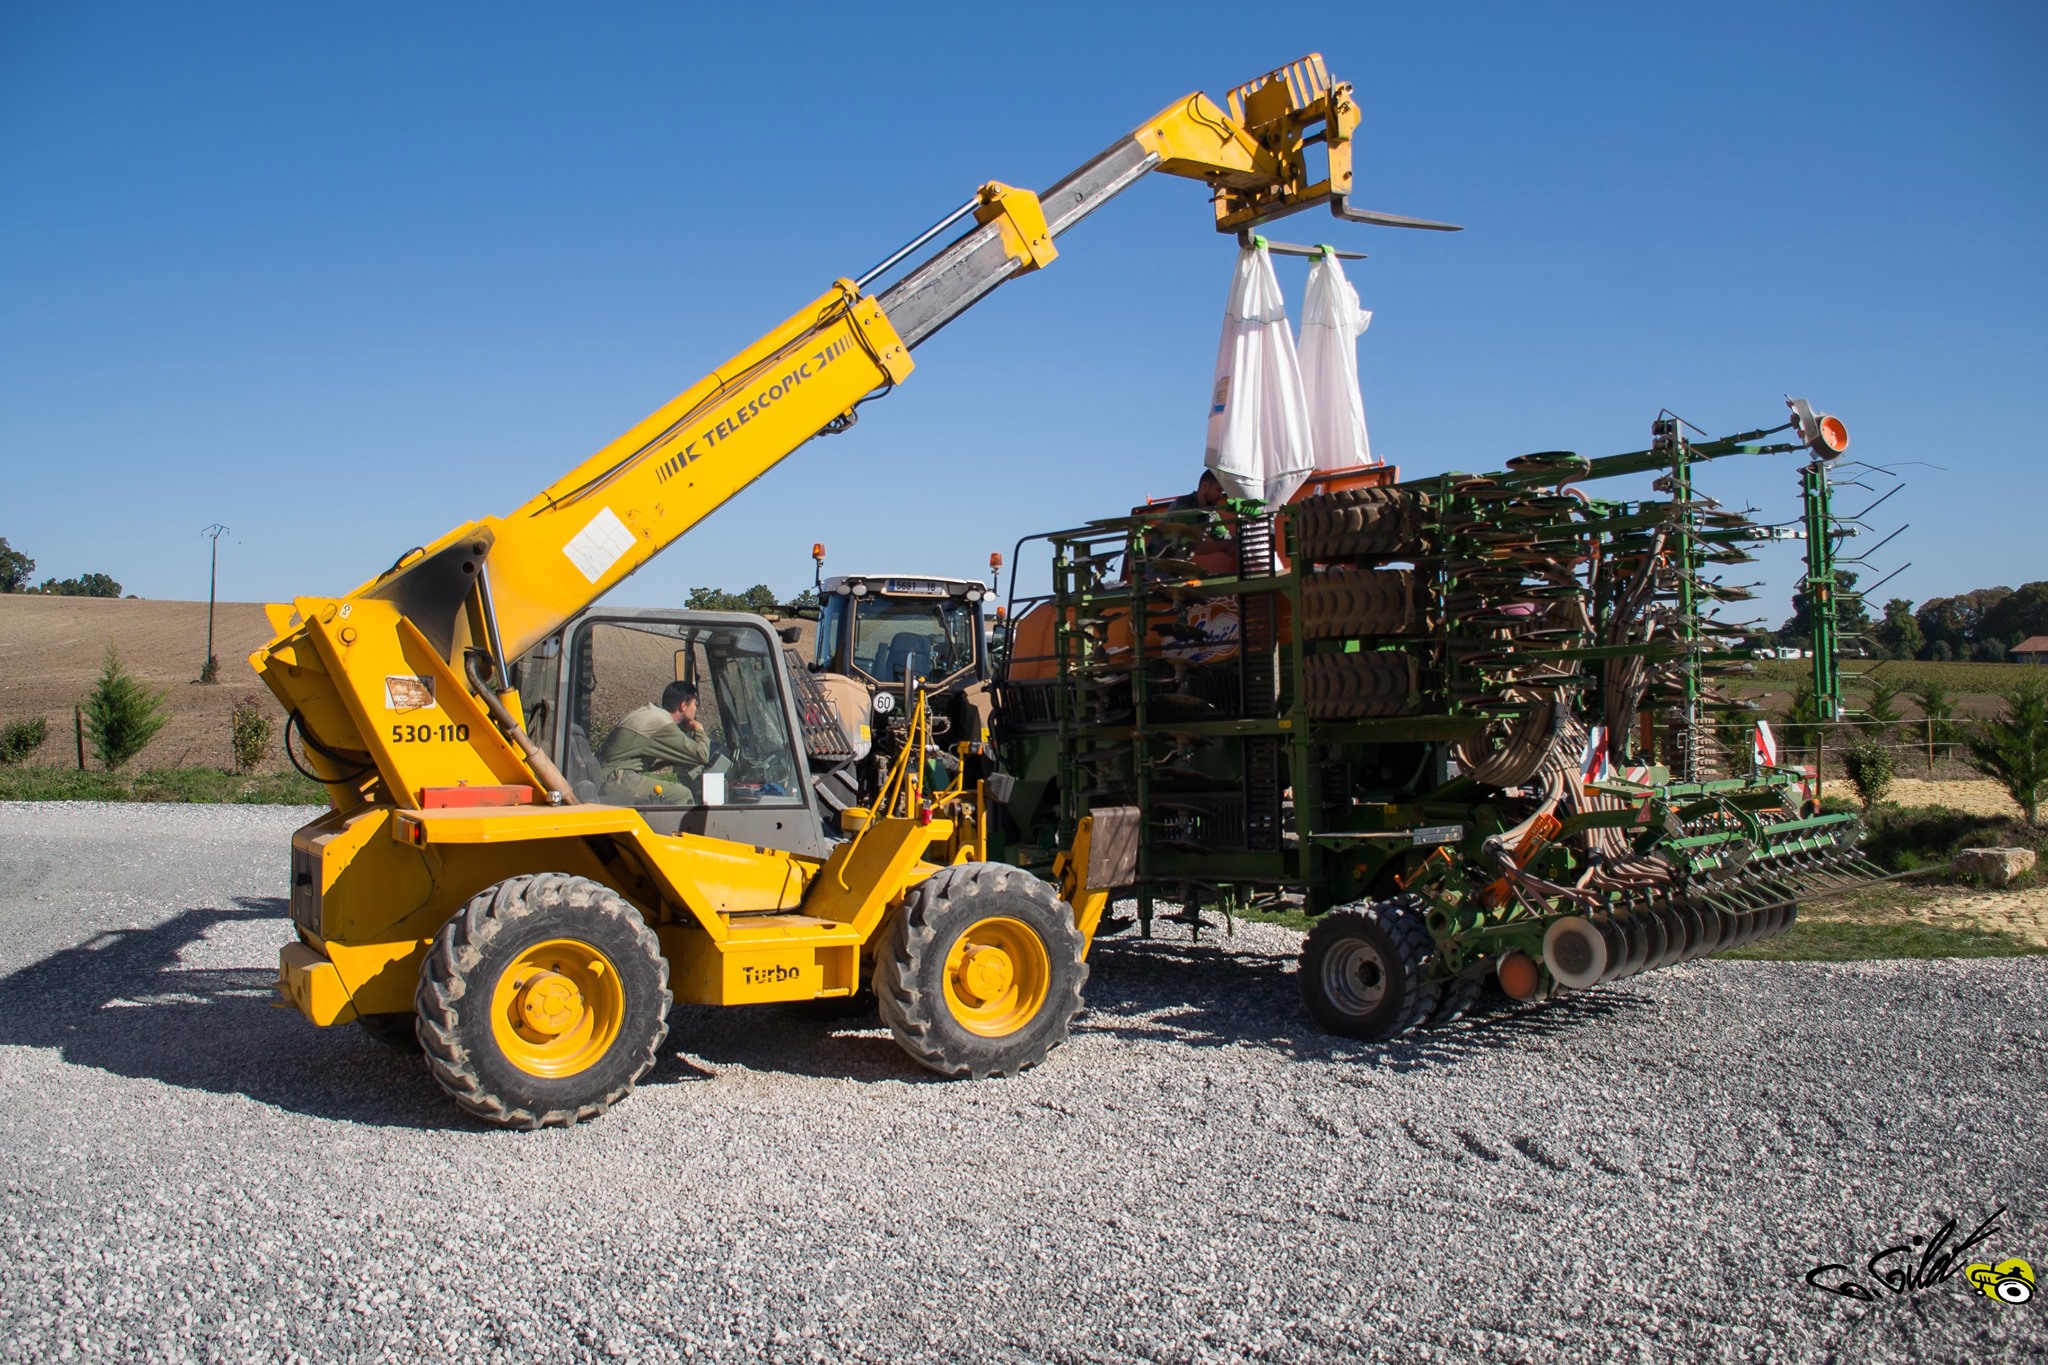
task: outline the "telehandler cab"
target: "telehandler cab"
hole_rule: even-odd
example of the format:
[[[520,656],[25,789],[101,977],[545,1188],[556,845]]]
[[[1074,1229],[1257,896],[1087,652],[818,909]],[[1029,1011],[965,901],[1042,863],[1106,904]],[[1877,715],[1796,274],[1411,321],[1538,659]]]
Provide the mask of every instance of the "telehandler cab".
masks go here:
[[[987,860],[980,785],[963,772],[937,789],[919,764],[900,764],[872,804],[839,813],[844,838],[826,839],[794,743],[806,730],[783,655],[760,620],[712,613],[585,612],[608,591],[812,436],[846,431],[861,405],[911,376],[913,349],[1003,282],[1051,263],[1059,235],[1154,169],[1209,185],[1217,229],[1231,233],[1318,203],[1355,222],[1445,228],[1353,208],[1351,156],[1359,109],[1313,55],[1234,90],[1223,108],[1197,92],[1174,102],[1041,195],[993,182],[859,279],[844,279],[514,511],[460,525],[348,593],[268,607],[275,638],[250,660],[285,710],[305,768],[326,786],[332,810],[293,836],[290,907],[297,938],[281,951],[279,991],[316,1025],[359,1020],[379,1034],[417,1037],[432,1073],[465,1110],[489,1122],[527,1128],[590,1119],[624,1096],[655,1059],[672,1002],[732,1004],[850,997],[870,972],[883,1016],[910,1055],[943,1075],[1003,1075],[1035,1063],[1064,1038],[1081,996],[1089,938],[1111,889],[1131,876],[1136,811],[1100,808],[1076,824],[1048,870],[1058,885]],[[657,677],[693,683],[716,753],[691,771],[608,796],[608,733]],[[929,718],[916,684],[906,684],[915,753],[928,743]],[[904,268],[928,244],[971,215],[967,232]]]

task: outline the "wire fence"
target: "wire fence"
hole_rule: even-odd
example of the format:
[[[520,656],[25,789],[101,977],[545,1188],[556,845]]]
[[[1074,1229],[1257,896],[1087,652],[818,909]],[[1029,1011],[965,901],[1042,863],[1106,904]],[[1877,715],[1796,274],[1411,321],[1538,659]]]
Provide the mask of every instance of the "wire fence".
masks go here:
[[[1847,778],[1844,762],[1851,747],[1872,742],[1890,753],[1895,776],[1945,780],[1966,780],[1983,777],[1967,760],[1967,752],[1955,724],[1924,717],[1896,721],[1846,720],[1827,722],[1774,722],[1780,764],[1812,768],[1822,780]],[[1730,746],[1733,753],[1743,757],[1748,732],[1744,730],[1741,744]]]

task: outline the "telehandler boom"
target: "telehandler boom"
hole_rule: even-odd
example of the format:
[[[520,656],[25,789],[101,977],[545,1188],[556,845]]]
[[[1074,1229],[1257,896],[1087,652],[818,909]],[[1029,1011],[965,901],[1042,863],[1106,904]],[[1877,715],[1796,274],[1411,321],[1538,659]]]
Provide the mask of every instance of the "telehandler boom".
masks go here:
[[[294,835],[290,906],[297,938],[281,952],[279,991],[316,1025],[356,1020],[392,1040],[417,1039],[436,1078],[471,1115],[514,1127],[569,1124],[604,1112],[652,1065],[672,1000],[716,1004],[851,998],[870,969],[881,1012],[912,1057],[945,1075],[1006,1074],[1035,1063],[1064,1038],[1085,978],[1088,937],[1112,887],[1131,875],[1135,810],[1097,810],[1075,830],[1054,871],[1060,886],[988,861],[979,787],[964,771],[941,791],[904,764],[871,806],[840,813],[844,840],[827,841],[792,738],[803,730],[781,654],[757,619],[708,613],[586,613],[599,598],[811,437],[851,427],[859,406],[910,377],[913,349],[1002,283],[1052,262],[1055,239],[1151,170],[1209,184],[1218,230],[1233,232],[1321,203],[1355,222],[1445,228],[1353,208],[1351,150],[1359,110],[1314,54],[1231,92],[1225,109],[1198,93],[1177,100],[1041,195],[994,182],[861,278],[839,280],[745,349],[510,513],[462,524],[348,593],[267,608],[276,637],[250,660],[279,701],[333,809]],[[688,771],[632,771],[618,733],[630,707],[644,735],[697,709],[708,761]],[[620,661],[672,658],[671,689],[619,699]],[[974,225],[874,294],[871,286],[970,215]],[[513,688],[514,659],[551,679],[547,697]]]

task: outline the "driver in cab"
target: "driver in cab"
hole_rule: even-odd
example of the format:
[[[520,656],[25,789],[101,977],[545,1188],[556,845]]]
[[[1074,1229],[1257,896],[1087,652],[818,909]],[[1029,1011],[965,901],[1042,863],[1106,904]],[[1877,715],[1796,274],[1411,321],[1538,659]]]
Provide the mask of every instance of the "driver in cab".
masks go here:
[[[675,681],[664,688],[659,703],[649,703],[625,715],[607,738],[599,759],[605,775],[600,793],[606,802],[636,805],[696,805],[698,781],[711,756],[710,743],[698,714],[698,687],[693,682]]]

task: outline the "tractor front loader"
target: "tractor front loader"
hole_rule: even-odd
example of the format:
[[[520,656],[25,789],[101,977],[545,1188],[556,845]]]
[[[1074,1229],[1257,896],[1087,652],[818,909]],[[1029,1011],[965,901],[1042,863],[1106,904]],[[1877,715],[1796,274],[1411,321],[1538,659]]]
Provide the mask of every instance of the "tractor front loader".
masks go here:
[[[918,1061],[948,1075],[1000,1075],[1033,1064],[1065,1036],[1085,974],[1085,947],[1109,888],[1130,875],[1132,813],[1105,807],[1071,827],[1052,882],[988,861],[979,781],[933,781],[924,764],[899,763],[871,802],[841,810],[829,834],[796,746],[819,737],[765,621],[713,613],[625,613],[592,608],[607,592],[811,437],[846,432],[861,405],[911,377],[913,349],[1005,281],[1053,262],[1057,237],[1154,169],[1209,185],[1217,229],[1231,233],[1318,203],[1357,221],[1442,227],[1358,211],[1349,203],[1356,105],[1313,56],[1239,88],[1223,108],[1197,93],[1176,101],[1040,196],[994,182],[859,279],[841,279],[756,342],[512,512],[459,525],[350,592],[268,608],[275,638],[250,660],[286,711],[294,761],[324,784],[333,810],[294,835],[290,906],[296,937],[281,953],[279,991],[316,1025],[359,1021],[382,1037],[417,1040],[435,1077],[470,1114],[514,1127],[576,1123],[617,1102],[653,1062],[672,1002],[726,1004],[851,998],[869,971],[895,1036]],[[914,754],[930,744],[928,709],[914,680],[904,688]],[[973,219],[960,237],[919,256],[952,225]]]

